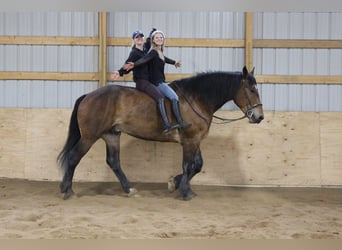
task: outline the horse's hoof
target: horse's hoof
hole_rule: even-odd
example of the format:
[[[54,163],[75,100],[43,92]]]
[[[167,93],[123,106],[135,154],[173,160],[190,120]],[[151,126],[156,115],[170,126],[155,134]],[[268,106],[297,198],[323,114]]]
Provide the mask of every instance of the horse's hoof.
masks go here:
[[[194,197],[188,196],[183,196],[183,200],[186,201],[188,201],[192,199]]]
[[[188,201],[197,196],[197,194],[191,190],[186,194],[182,196],[182,197],[184,201]]]
[[[169,179],[168,184],[168,189],[170,193],[175,191],[176,189],[174,181],[174,177],[172,175]]]
[[[190,190],[189,195],[193,198],[197,196],[197,193],[193,192],[195,191]]]
[[[63,198],[65,200],[69,199],[70,198],[74,195],[74,192],[73,191],[69,191],[69,192],[64,193]]]
[[[136,191],[138,190],[134,188],[130,188],[128,193],[127,194],[128,197],[131,197],[135,195],[135,193],[136,195],[138,191]]]

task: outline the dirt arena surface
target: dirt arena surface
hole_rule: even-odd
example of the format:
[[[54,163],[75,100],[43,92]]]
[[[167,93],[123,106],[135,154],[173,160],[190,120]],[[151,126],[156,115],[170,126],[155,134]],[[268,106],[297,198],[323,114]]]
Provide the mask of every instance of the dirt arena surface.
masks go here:
[[[74,190],[76,194],[72,199],[63,200],[58,188],[59,182],[42,182],[11,179],[0,179],[0,239],[119,239],[155,239],[166,238],[189,239],[342,239],[342,189],[304,188],[247,188],[204,186],[193,186],[193,190],[199,195],[190,201],[182,201],[177,197],[177,193],[168,193],[167,184],[148,184],[138,183],[133,186],[138,189],[138,193],[132,197],[127,197],[122,191],[118,183],[74,183]]]

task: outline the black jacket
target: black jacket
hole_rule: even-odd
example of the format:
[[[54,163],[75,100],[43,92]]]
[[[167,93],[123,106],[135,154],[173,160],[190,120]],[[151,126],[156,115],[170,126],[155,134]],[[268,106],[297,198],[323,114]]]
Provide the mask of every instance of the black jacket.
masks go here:
[[[165,82],[165,76],[164,71],[165,63],[171,64],[173,65],[177,62],[173,60],[164,56],[165,60],[165,61],[160,58],[157,51],[154,49],[152,49],[142,58],[134,62],[134,69],[137,68],[141,67],[145,65],[148,65],[149,73],[149,78],[150,82],[156,85],[160,83]]]
[[[134,67],[133,70],[133,80],[135,81],[139,79],[149,80],[149,71],[147,63],[138,67]],[[126,62],[135,62],[141,58],[145,56],[145,52],[141,51],[141,50],[134,47],[133,47]],[[118,69],[120,76],[124,76],[122,75],[127,74],[131,71],[128,71],[122,68]]]

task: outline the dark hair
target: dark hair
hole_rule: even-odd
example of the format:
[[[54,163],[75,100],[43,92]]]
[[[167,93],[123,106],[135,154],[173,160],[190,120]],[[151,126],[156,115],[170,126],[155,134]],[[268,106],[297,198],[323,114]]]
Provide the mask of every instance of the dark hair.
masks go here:
[[[148,52],[150,50],[151,46],[151,37],[153,32],[157,30],[156,28],[153,28],[150,33],[147,39],[146,40],[146,41],[143,46],[143,50],[146,52]]]

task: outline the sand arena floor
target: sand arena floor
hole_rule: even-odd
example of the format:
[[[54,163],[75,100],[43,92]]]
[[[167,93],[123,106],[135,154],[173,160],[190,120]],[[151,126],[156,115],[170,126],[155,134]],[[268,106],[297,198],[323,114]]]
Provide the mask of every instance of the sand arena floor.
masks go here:
[[[11,179],[0,179],[0,239],[116,239],[120,238],[129,239],[155,239],[166,238],[189,239],[342,239],[342,189],[304,188],[246,188],[203,186],[193,186],[193,190],[199,195],[192,200],[186,201],[179,200],[176,193],[168,193],[167,184],[149,184],[137,183],[133,186],[138,189],[138,193],[132,197],[126,197],[118,183],[74,183],[74,190],[76,194],[72,199],[63,200],[58,188],[59,182],[42,182]]]

